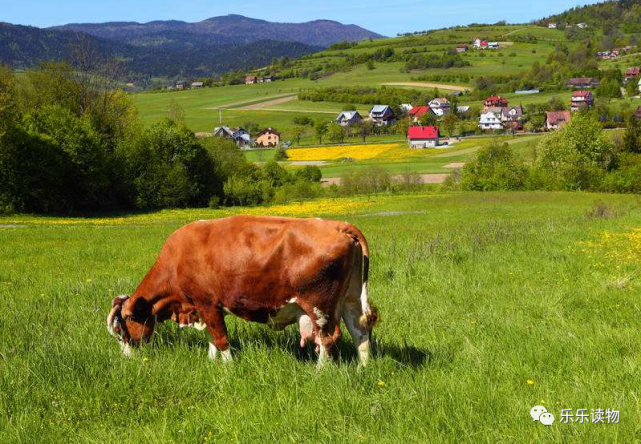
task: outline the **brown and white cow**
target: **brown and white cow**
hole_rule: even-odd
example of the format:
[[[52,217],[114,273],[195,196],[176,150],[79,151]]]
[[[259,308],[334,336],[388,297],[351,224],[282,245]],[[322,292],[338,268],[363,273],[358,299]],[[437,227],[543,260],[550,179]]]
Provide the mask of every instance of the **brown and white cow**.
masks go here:
[[[367,242],[360,230],[348,223],[318,219],[237,216],[224,219],[194,222],[178,230],[169,237],[154,265],[132,295],[115,298],[107,322],[110,333],[118,338],[126,355],[131,353],[131,347],[150,337],[157,323],[170,319],[177,320],[182,326],[202,321],[210,335],[209,357],[214,359],[220,350],[224,361],[232,360],[224,317],[228,313],[247,320],[267,324],[277,330],[298,322],[303,347],[308,341],[315,343],[320,365],[330,357],[340,336],[340,322],[342,318],[359,352],[360,363],[364,365],[369,357],[370,332],[377,319],[376,311],[371,307],[368,297],[369,250]]]

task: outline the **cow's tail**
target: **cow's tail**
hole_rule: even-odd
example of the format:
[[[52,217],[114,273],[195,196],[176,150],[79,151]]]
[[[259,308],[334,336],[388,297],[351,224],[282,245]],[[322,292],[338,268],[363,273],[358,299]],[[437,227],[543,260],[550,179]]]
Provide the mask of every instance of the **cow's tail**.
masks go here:
[[[369,257],[370,255],[368,243],[362,232],[357,228],[350,224],[348,224],[347,229],[348,233],[354,237],[361,247],[362,253],[362,285],[360,299],[363,314],[360,319],[361,325],[370,331],[378,321],[379,317],[377,308],[370,303],[369,296]]]

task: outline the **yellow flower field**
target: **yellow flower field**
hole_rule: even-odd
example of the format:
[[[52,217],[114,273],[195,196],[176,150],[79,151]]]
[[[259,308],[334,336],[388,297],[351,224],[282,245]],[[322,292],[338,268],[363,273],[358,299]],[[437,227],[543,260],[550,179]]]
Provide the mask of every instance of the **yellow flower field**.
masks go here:
[[[72,218],[37,216],[16,216],[0,219],[0,225],[10,226],[15,225],[45,225],[68,226],[83,225],[104,226],[127,225],[145,225],[174,220],[187,222],[202,219],[211,219],[243,214],[247,215],[264,216],[268,215],[290,217],[314,217],[322,215],[338,216],[348,214],[353,214],[372,205],[373,203],[353,198],[345,198],[341,199],[322,199],[297,203],[290,203],[281,205],[257,207],[247,207],[212,209],[188,209],[164,210],[153,213],[128,215],[123,217],[91,218]]]
[[[602,257],[613,261],[618,264],[633,264],[631,265],[641,264],[641,229],[637,228],[629,232],[619,233],[605,232],[597,242],[585,242],[581,244],[595,251]]]
[[[344,158],[351,158],[355,160],[384,159],[391,160],[415,157],[423,157],[435,151],[417,150],[409,149],[405,143],[389,143],[387,144],[378,144],[358,145],[312,148],[291,149],[287,151],[290,161],[329,161]]]

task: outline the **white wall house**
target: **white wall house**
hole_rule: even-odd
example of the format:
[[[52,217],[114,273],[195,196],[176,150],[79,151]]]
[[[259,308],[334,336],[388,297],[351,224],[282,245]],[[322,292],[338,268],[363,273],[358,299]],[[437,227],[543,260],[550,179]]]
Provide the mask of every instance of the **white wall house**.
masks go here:
[[[482,130],[499,130],[503,129],[502,114],[502,108],[488,108],[485,112],[481,113],[479,121],[479,125]]]
[[[450,112],[450,104],[448,100],[444,98],[436,98],[428,103],[429,106],[434,113],[438,117],[442,117]]]

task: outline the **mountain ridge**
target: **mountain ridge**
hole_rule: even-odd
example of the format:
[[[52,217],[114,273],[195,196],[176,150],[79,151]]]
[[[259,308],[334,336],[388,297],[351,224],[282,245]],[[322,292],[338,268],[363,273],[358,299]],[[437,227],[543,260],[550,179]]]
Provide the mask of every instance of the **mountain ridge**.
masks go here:
[[[237,14],[213,17],[197,22],[188,22],[176,20],[157,20],[144,23],[132,22],[76,23],[46,28],[52,30],[61,30],[83,32],[99,37],[138,45],[152,37],[156,38],[166,33],[175,33],[180,32],[192,34],[192,41],[198,36],[220,36],[226,43],[249,43],[262,40],[293,41],[313,46],[326,47],[336,43],[347,42],[356,42],[370,38],[382,38],[383,36],[353,24],[345,24],[335,21],[322,19],[301,23],[272,22],[260,19],[251,18]]]

